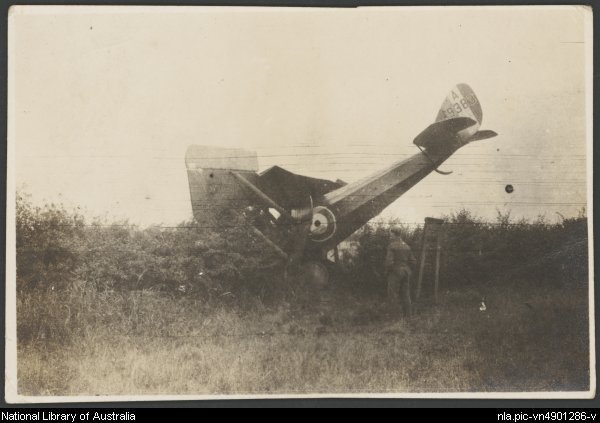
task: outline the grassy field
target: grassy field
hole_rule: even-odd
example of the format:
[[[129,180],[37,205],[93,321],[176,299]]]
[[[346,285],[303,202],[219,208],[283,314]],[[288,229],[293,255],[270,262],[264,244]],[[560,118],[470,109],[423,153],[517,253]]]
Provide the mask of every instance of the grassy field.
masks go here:
[[[328,312],[331,319],[324,323],[317,308],[285,303],[273,308],[257,308],[251,312],[237,312],[232,307],[210,308],[187,298],[165,297],[151,291],[130,294],[131,298],[118,303],[110,298],[91,298],[95,304],[111,304],[131,316],[116,329],[113,321],[99,319],[97,323],[65,341],[52,340],[43,332],[18,345],[18,392],[23,395],[196,394],[218,394],[403,392],[542,391],[588,390],[589,380],[589,357],[587,285],[551,286],[528,281],[507,281],[500,285],[487,284],[445,292],[439,305],[422,304],[414,317],[405,319],[394,313],[377,297],[361,298],[342,289],[334,290]],[[484,311],[479,308],[483,297],[488,308]]]

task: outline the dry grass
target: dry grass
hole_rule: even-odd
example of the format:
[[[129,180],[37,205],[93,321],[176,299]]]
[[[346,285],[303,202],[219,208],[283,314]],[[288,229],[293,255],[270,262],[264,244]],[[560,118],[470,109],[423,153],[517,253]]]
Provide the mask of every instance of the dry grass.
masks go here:
[[[378,299],[364,300],[338,292],[330,313],[333,321],[325,327],[319,323],[317,311],[286,304],[274,310],[257,310],[247,313],[236,312],[231,308],[207,309],[183,299],[162,298],[150,293],[135,308],[138,321],[132,326],[130,318],[118,331],[113,321],[107,320],[81,331],[68,342],[38,337],[18,345],[19,393],[25,395],[190,394],[218,394],[395,392],[524,391],[587,390],[589,378],[587,287],[538,287],[513,283],[509,285],[469,288],[447,293],[438,307],[423,306],[413,318],[406,320],[387,313]],[[488,305],[485,312],[478,310],[482,296]]]

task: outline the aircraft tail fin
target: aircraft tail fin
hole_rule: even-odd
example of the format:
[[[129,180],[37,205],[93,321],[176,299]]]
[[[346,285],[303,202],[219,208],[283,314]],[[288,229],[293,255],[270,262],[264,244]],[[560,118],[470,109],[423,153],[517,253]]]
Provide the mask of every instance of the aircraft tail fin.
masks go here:
[[[445,98],[436,117],[436,121],[415,138],[414,143],[418,146],[430,151],[443,149],[450,150],[456,149],[470,142],[490,138],[497,135],[494,131],[487,130],[479,131],[483,116],[482,109],[478,99],[471,87],[462,83],[456,85]]]
[[[213,221],[218,217],[229,210],[239,210],[248,206],[250,202],[242,188],[234,178],[231,172],[236,171],[251,180],[257,178],[258,162],[256,153],[247,150],[193,145],[187,148],[185,157],[193,214],[195,219],[200,222]]]

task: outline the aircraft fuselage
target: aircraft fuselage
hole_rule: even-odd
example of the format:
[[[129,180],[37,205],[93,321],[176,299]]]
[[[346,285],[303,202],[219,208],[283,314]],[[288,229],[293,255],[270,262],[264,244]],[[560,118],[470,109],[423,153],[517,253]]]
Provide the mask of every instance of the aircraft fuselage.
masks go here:
[[[433,171],[450,156],[452,152],[433,154],[427,154],[420,152],[406,159],[400,160],[387,168],[354,183],[346,185],[326,194],[321,198],[315,199],[308,249],[319,250],[323,255],[384,210],[388,206]]]

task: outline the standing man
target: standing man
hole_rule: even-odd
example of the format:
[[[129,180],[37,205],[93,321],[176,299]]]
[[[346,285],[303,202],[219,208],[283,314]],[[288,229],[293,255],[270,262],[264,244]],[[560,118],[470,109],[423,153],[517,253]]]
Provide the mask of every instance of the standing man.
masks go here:
[[[411,249],[401,238],[401,232],[400,228],[395,227],[391,229],[392,235],[387,251],[385,262],[385,269],[387,277],[387,284],[388,300],[394,308],[399,303],[399,297],[401,297],[403,312],[406,317],[410,317],[412,313],[411,290],[411,266],[414,266],[416,261]]]

